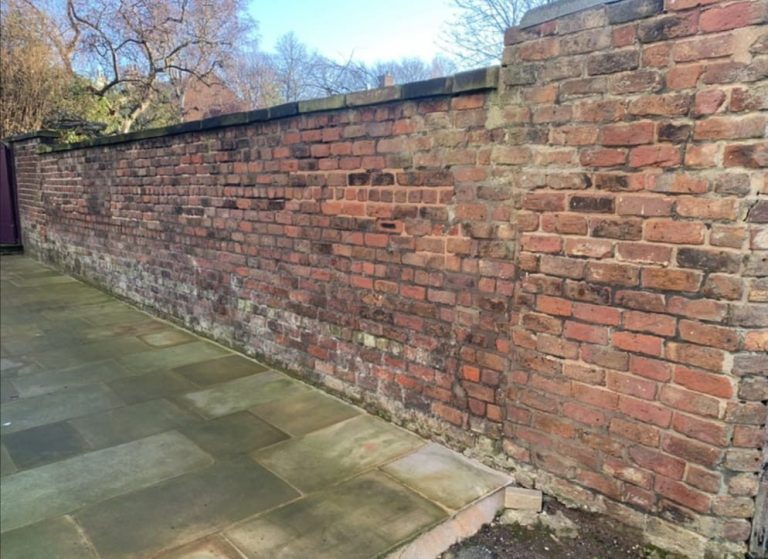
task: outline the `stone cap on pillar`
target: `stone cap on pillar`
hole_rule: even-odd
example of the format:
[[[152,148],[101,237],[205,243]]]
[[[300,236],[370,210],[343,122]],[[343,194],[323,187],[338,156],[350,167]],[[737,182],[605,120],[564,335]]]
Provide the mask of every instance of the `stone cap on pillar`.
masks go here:
[[[2,138],[2,141],[7,144],[15,143],[35,139],[39,139],[45,143],[51,142],[60,138],[59,132],[52,130],[41,129],[34,131]]]

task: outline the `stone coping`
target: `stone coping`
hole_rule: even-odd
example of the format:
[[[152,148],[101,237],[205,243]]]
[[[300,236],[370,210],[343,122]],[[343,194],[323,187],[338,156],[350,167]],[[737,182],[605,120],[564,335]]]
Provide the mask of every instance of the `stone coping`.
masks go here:
[[[521,28],[526,28],[597,6],[617,1],[618,0],[560,0],[548,4],[544,4],[533,8],[527,11],[522,18],[518,27]]]
[[[187,122],[175,125],[101,137],[74,143],[66,143],[40,146],[40,152],[58,152],[100,146],[117,144],[141,140],[211,130],[228,127],[275,120],[310,113],[381,104],[394,101],[404,101],[430,97],[455,95],[494,89],[498,87],[499,73],[499,66],[493,66],[459,73],[451,76],[320,98],[287,103],[271,107],[222,115],[201,120]],[[55,131],[42,130],[10,137],[4,140],[11,143],[37,138],[49,139],[59,137]]]

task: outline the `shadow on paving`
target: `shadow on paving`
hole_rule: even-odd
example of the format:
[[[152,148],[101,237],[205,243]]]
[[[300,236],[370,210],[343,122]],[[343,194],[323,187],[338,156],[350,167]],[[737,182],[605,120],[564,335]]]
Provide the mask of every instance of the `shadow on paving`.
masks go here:
[[[268,367],[158,320],[76,280],[18,255],[0,259],[2,422],[0,501],[1,552],[3,558],[179,558],[374,557],[383,555],[507,484],[507,478],[383,421]]]

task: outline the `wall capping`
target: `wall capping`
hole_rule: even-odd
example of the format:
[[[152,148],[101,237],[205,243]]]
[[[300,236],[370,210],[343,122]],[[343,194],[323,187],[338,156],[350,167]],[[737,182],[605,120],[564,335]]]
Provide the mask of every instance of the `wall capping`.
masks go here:
[[[535,7],[527,11],[520,21],[519,28],[526,28],[594,7],[610,3],[610,0],[560,0],[556,2]]]
[[[266,108],[227,114],[179,124],[127,133],[99,137],[74,143],[64,143],[40,146],[40,153],[59,152],[125,143],[153,138],[168,137],[191,132],[200,132],[229,127],[269,121],[300,115],[394,102],[440,96],[451,96],[496,89],[499,82],[499,65],[462,72],[451,76],[392,86],[288,103]],[[6,139],[10,141],[19,141],[35,137],[58,138],[58,132],[42,130]]]

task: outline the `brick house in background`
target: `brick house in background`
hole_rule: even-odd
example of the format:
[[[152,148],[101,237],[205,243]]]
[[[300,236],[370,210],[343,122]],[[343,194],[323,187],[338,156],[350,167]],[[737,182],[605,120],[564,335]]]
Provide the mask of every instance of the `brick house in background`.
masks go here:
[[[221,81],[216,78],[208,84],[193,78],[187,87],[182,100],[182,121],[187,122],[239,111],[246,109],[242,101],[238,100],[234,92]]]

